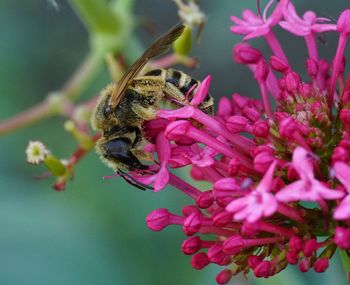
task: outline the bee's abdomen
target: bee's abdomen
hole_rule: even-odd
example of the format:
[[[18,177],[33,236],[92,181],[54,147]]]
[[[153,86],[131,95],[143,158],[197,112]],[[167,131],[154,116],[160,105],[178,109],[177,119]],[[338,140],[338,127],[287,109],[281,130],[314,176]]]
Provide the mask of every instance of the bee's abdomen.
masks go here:
[[[155,69],[146,73],[144,76],[147,76],[161,78],[165,83],[169,83],[175,87],[179,92],[175,92],[183,95],[183,101],[192,101],[193,96],[196,92],[199,85],[200,85],[200,81],[193,78],[185,73],[184,72],[172,69]],[[213,108],[213,100],[212,96],[208,92],[208,94],[201,104],[198,106],[201,110],[208,114],[213,114],[214,109]]]

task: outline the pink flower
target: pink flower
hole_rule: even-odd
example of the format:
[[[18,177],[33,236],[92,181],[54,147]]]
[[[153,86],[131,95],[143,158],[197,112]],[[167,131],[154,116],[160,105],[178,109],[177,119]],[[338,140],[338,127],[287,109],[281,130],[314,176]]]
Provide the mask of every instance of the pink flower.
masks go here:
[[[181,108],[173,110],[159,110],[156,119],[144,124],[143,131],[151,143],[146,150],[154,156],[156,163],[150,166],[151,173],[134,173],[133,178],[145,184],[152,184],[156,192],[169,184],[193,201],[175,215],[163,207],[154,211],[147,218],[147,225],[151,230],[159,231],[170,225],[180,226],[184,235],[183,253],[191,256],[191,266],[199,271],[212,263],[224,267],[215,279],[220,284],[225,284],[236,274],[253,271],[256,277],[269,277],[278,273],[289,264],[298,265],[301,271],[305,272],[312,268],[318,273],[326,270],[337,247],[349,249],[350,217],[350,122],[348,111],[350,104],[350,75],[346,74],[345,48],[350,31],[350,9],[342,12],[335,26],[311,11],[305,13],[303,17],[298,16],[292,3],[287,0],[280,0],[268,18],[266,15],[274,1],[270,0],[261,17],[248,10],[243,11],[242,19],[233,16],[232,32],[245,35],[244,40],[263,36],[273,53],[265,56],[262,52],[246,43],[237,44],[233,52],[234,60],[252,71],[262,99],[251,99],[234,92],[231,98],[220,98],[216,115],[209,114],[200,108],[208,98],[211,76],[206,77],[200,85],[192,90],[193,99]],[[292,54],[289,61],[273,29],[278,24],[287,32],[304,37],[309,55],[305,60],[305,72],[296,71],[289,62],[300,60]],[[325,31],[339,33],[338,51],[326,59],[319,59],[316,34]],[[190,177],[183,179],[172,172],[173,168],[189,170]],[[315,202],[304,208],[303,201]]]
[[[304,14],[302,18],[298,16],[298,15],[293,4],[289,3],[283,11],[283,14],[285,21],[280,21],[279,25],[291,33],[300,36],[306,36],[312,33],[319,33],[331,31],[336,31],[336,24],[329,24],[330,20],[326,18],[318,17],[316,15],[313,11],[308,11]]]
[[[234,217],[235,220],[241,220],[245,219],[249,222],[254,222],[263,217],[268,217],[272,215],[277,209],[278,204],[274,196],[270,193],[272,186],[273,176],[276,165],[276,162],[273,162],[269,168],[261,181],[257,187],[244,197],[236,199],[229,204],[226,208],[227,211],[235,213]]]
[[[310,160],[310,154],[304,149],[298,146],[293,153],[292,165],[298,173],[301,179],[288,185],[281,190],[276,194],[276,198],[280,201],[285,202],[297,201],[301,200],[308,201],[318,201],[322,199],[332,200],[341,198],[345,194],[341,191],[331,189],[325,186],[319,181],[315,179],[313,169],[312,163]]]
[[[348,193],[346,197],[342,199],[341,203],[337,207],[334,212],[334,218],[338,220],[349,219],[350,217],[350,167],[346,164],[342,162],[336,162],[334,166],[335,175],[345,188]]]
[[[281,20],[282,16],[283,9],[289,1],[282,0],[277,6],[269,18],[266,18],[267,9],[269,8],[273,1],[270,1],[264,13],[264,17],[262,18],[258,15],[254,14],[251,10],[244,10],[242,16],[243,19],[239,19],[239,18],[235,16],[231,16],[231,20],[236,24],[230,28],[233,33],[245,35],[244,40],[252,39],[253,38],[267,35],[271,30],[271,28],[277,24]]]

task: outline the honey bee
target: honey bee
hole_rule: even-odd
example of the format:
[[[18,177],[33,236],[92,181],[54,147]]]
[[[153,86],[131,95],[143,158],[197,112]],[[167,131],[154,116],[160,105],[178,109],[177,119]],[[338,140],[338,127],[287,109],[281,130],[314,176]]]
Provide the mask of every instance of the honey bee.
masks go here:
[[[175,105],[181,105],[188,104],[200,83],[183,72],[171,69],[154,69],[141,76],[138,75],[150,59],[166,51],[171,44],[181,35],[184,29],[184,25],[178,24],[155,41],[144,53],[127,71],[120,80],[107,86],[101,94],[92,116],[92,125],[94,129],[102,131],[102,137],[96,142],[96,150],[103,162],[113,169],[129,183],[143,190],[153,188],[142,184],[133,179],[127,172],[135,170],[146,173],[149,166],[143,164],[140,160],[150,160],[147,154],[141,148],[147,140],[144,136],[142,127],[144,122],[154,119],[161,103],[166,100]],[[208,94],[204,101],[199,105],[200,109],[209,114],[213,113],[213,98]]]

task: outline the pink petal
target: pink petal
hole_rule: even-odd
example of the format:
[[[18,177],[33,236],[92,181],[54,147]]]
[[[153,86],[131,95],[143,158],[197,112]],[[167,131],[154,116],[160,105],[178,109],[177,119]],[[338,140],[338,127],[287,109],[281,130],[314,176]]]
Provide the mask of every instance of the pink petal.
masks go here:
[[[300,200],[302,192],[305,191],[305,185],[304,181],[300,180],[288,185],[278,192],[276,195],[277,200],[281,201],[282,202],[287,202],[296,201]]]
[[[161,110],[157,112],[157,116],[159,117],[168,119],[173,120],[180,118],[190,118],[193,114],[195,110],[194,109],[192,106],[185,106],[183,107],[178,109],[172,110]]]
[[[256,188],[256,191],[259,192],[270,192],[273,180],[274,173],[276,165],[277,165],[277,161],[273,161],[267,171],[259,184]]]
[[[314,177],[313,168],[312,164],[310,160],[308,151],[301,147],[298,147],[294,150],[293,155],[292,162],[293,166],[298,173],[302,179],[311,179]]]
[[[350,192],[350,167],[346,164],[342,162],[338,162],[334,164],[335,175],[337,178],[342,184],[346,189],[349,194]]]
[[[348,195],[342,200],[339,206],[335,209],[334,214],[334,218],[338,220],[349,219],[350,217],[350,195]]]
[[[191,103],[193,106],[197,106],[203,102],[207,96],[209,90],[210,84],[212,78],[211,75],[208,75],[201,83],[198,88],[196,93],[191,101]]]

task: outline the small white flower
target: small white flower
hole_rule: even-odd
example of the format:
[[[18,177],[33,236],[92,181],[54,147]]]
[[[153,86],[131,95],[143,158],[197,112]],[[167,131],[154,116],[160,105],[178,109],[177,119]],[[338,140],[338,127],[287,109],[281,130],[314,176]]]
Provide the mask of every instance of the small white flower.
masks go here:
[[[39,141],[30,141],[26,149],[27,162],[33,164],[38,164],[44,161],[47,154],[49,154],[49,151],[43,143]]]

